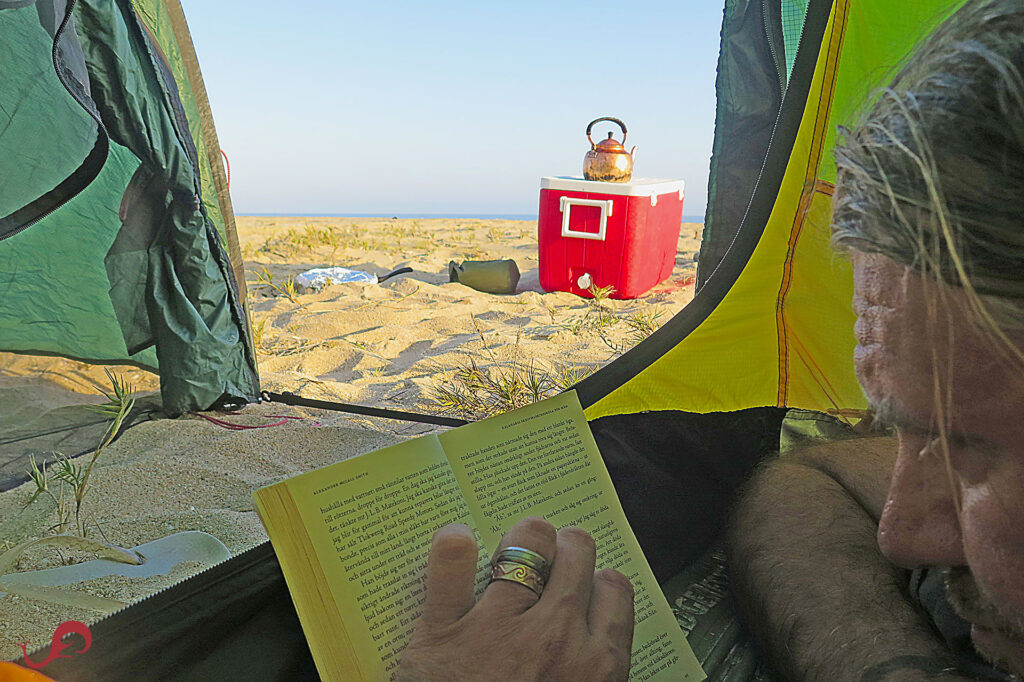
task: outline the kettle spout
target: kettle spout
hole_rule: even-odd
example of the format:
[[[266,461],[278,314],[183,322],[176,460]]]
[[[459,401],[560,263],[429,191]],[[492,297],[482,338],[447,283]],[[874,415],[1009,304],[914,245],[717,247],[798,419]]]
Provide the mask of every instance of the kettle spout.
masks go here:
[[[633,159],[635,161],[637,149],[638,149],[638,146],[634,145],[630,152],[630,155]]]

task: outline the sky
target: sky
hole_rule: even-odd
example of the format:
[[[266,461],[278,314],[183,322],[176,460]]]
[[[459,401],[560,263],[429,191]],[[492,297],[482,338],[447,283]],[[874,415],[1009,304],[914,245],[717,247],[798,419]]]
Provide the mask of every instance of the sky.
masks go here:
[[[702,215],[706,207],[708,170],[714,129],[715,81],[723,3],[712,0],[636,0],[628,2],[562,0],[491,2],[374,0],[360,3],[316,0],[288,4],[266,0],[181,0],[200,62],[221,145],[231,162],[231,194],[236,213],[303,214],[452,214],[459,215],[536,214],[541,176],[582,175],[587,123],[601,116],[619,117],[628,127],[627,147],[638,146],[633,177],[683,179],[686,183],[685,215]],[[619,129],[608,123],[595,125],[595,143],[612,131],[621,140]]]

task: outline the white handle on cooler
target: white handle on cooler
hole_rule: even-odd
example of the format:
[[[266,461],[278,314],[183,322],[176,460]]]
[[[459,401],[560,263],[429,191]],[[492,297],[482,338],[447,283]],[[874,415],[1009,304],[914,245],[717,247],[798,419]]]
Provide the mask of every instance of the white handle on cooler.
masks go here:
[[[560,196],[560,210],[562,214],[562,223],[561,236],[604,241],[606,237],[607,223],[607,218],[612,215],[613,200],[596,200],[573,198]],[[601,211],[599,231],[594,233],[572,230],[569,225],[571,209],[573,205],[599,207]]]

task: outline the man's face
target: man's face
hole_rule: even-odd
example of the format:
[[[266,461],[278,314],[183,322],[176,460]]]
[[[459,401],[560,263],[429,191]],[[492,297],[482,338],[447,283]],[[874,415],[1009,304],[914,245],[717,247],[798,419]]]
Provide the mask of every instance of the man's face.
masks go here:
[[[970,320],[964,293],[926,279],[881,255],[853,254],[857,345],[855,356],[858,377],[868,397],[879,413],[897,427],[899,448],[891,486],[879,526],[878,539],[882,552],[894,563],[909,568],[926,565],[960,567],[952,571],[949,586],[952,599],[961,615],[971,622],[974,645],[985,656],[1019,675],[1024,675],[1024,371],[1002,354]],[[943,438],[941,423],[948,424]]]

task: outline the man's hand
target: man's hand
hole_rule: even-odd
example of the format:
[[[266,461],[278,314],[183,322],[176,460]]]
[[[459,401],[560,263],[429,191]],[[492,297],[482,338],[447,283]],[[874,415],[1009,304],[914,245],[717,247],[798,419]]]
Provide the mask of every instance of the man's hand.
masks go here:
[[[627,679],[633,630],[633,589],[625,575],[609,569],[595,573],[595,544],[589,534],[575,527],[557,531],[545,519],[530,517],[517,524],[503,537],[499,550],[510,545],[527,548],[547,558],[552,570],[541,597],[522,584],[501,580],[490,583],[478,603],[473,599],[477,554],[476,538],[467,526],[452,524],[436,532],[428,560],[424,610],[403,656],[396,679],[401,681],[464,680],[587,680],[593,682]]]

